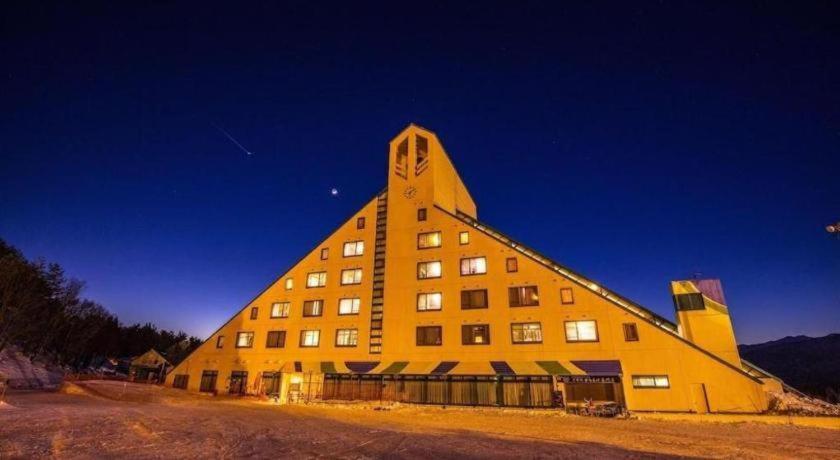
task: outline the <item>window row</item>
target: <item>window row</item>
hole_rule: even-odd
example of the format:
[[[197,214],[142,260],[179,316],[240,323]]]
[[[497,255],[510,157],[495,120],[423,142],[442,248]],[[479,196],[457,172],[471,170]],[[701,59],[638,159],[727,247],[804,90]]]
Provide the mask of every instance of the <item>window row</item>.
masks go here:
[[[564,323],[566,341],[571,343],[580,342],[599,342],[597,322],[593,320],[581,320],[579,321],[568,321]],[[525,322],[523,323],[512,323],[510,328],[511,344],[529,344],[542,343],[543,339],[541,322]],[[487,345],[491,344],[490,328],[488,324],[461,325],[462,345]],[[416,346],[438,346],[442,345],[443,326],[417,326],[416,331]],[[635,327],[636,323],[627,323]]]
[[[433,231],[427,232],[419,233],[417,239],[417,249],[426,249],[442,247],[442,231]],[[464,231],[459,233],[459,245],[465,245],[469,244],[470,240],[469,232]],[[418,211],[418,221],[426,221],[426,209],[421,207]]]
[[[460,275],[465,276],[487,274],[487,262],[485,256],[460,258]],[[434,278],[440,278],[442,275],[442,262],[438,260],[432,261],[417,262],[417,279],[420,280]],[[506,272],[518,272],[518,259],[515,257],[506,258]],[[418,246],[422,249],[433,246],[425,246],[430,241],[434,241],[434,236],[429,236],[418,241]],[[436,232],[432,234],[422,234],[419,236],[429,235],[433,235],[440,232]]]
[[[537,286],[519,286],[508,288],[509,307],[520,307],[539,306],[539,291]],[[480,309],[489,308],[488,289],[461,290],[460,309]],[[417,311],[437,311],[442,310],[443,306],[442,293],[438,292],[418,293],[416,307]],[[573,304],[574,300],[572,288],[561,288],[560,293],[561,304]]]
[[[354,347],[358,345],[358,329],[352,328],[336,329],[335,342],[335,347]],[[303,348],[320,347],[320,330],[301,330],[299,340],[299,347]],[[283,330],[276,330],[267,332],[266,339],[265,348],[285,348],[287,331]],[[236,334],[235,348],[253,348],[256,334],[252,331],[241,331]],[[224,348],[225,338],[224,334],[217,336],[216,348]]]
[[[338,303],[338,315],[354,315],[359,314],[361,302],[361,299],[357,297],[341,298]],[[322,316],[325,302],[321,299],[303,301],[302,316],[307,317],[313,317]],[[287,318],[290,316],[291,308],[291,302],[275,302],[271,304],[270,313],[270,319]],[[255,320],[259,317],[259,307],[252,307],[250,311],[250,319]]]
[[[361,284],[362,280],[362,268],[341,269],[340,285],[354,285]],[[306,288],[314,288],[325,287],[327,282],[327,271],[321,271],[317,272],[311,272],[306,275]]]

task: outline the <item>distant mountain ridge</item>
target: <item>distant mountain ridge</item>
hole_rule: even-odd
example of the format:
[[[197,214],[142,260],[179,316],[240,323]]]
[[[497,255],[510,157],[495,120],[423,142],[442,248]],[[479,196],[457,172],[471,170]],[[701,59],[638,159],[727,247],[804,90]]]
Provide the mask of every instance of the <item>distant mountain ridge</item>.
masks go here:
[[[805,393],[833,403],[840,403],[840,334],[834,333],[823,337],[789,336],[777,340],[751,345],[739,345],[739,352],[742,358],[777,376],[793,387]]]

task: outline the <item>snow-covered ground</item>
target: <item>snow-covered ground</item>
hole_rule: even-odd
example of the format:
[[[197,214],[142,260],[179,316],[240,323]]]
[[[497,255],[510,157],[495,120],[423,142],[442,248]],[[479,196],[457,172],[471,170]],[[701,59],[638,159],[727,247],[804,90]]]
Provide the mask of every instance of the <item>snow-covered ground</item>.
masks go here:
[[[279,406],[250,399],[214,398],[156,386],[118,382],[92,381],[67,386],[61,393],[11,393],[6,400],[11,407],[0,411],[0,457],[72,457],[209,458],[246,456],[292,458],[321,456],[347,458],[394,457],[404,458],[633,457],[670,456],[758,458],[840,458],[840,430],[746,422],[736,423],[708,423],[679,420],[623,419],[600,419],[572,416],[554,411],[535,410],[450,408],[399,405],[382,408],[375,404],[327,404]]]

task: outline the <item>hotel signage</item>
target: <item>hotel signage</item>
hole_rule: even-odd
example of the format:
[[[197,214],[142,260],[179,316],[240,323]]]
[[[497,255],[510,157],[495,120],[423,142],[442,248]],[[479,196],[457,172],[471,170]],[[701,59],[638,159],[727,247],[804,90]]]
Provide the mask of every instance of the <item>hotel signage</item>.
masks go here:
[[[619,376],[557,376],[558,382],[565,383],[619,383],[620,381]]]

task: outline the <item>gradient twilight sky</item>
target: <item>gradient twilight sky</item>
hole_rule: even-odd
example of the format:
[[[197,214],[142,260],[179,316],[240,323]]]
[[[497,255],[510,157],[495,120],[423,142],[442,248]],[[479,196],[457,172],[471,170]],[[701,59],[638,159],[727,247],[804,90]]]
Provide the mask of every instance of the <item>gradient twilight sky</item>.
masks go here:
[[[840,242],[823,229],[840,216],[840,2],[753,2],[641,2],[526,3],[455,5],[451,2],[359,7],[352,2],[314,8],[308,3],[230,2],[225,5],[105,2],[98,6],[3,4],[0,115],[0,236],[28,255],[61,263],[70,275],[87,281],[86,295],[106,306],[125,322],[146,321],[205,337],[385,185],[387,141],[411,121],[437,131],[477,203],[481,220],[670,319],[674,316],[667,281],[699,274],[722,278],[740,343],[749,343],[798,334],[819,335],[840,331]],[[248,155],[213,126],[225,130],[254,155]]]

